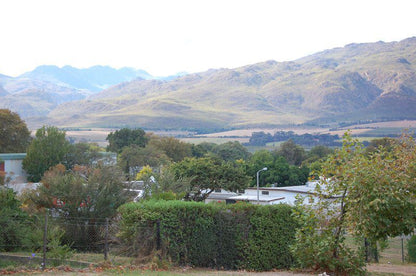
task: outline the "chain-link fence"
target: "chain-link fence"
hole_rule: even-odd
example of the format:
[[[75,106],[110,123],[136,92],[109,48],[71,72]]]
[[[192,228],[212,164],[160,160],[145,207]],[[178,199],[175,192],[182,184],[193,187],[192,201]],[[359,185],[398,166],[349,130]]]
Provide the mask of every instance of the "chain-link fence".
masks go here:
[[[117,263],[117,259],[124,258],[130,262],[134,259],[134,263],[146,263],[156,256],[162,257],[168,255],[172,255],[169,242],[181,243],[181,236],[168,240],[164,237],[164,232],[169,231],[161,226],[160,221],[153,221],[146,225],[130,225],[134,230],[135,234],[128,237],[119,237],[121,223],[118,219],[78,217],[69,217],[48,212],[43,216],[26,218],[16,217],[3,221],[0,226],[0,260],[18,259],[19,262],[27,266],[34,265],[43,267],[67,264],[74,266],[87,266],[93,263],[98,263],[106,261]],[[380,262],[398,264],[408,262],[407,242],[411,236],[402,236],[391,239],[385,244],[386,248],[379,252]],[[188,247],[182,250],[200,252],[210,250],[217,251],[218,258],[222,259],[221,251],[227,254],[239,254],[233,251],[233,245],[222,244],[216,245],[207,238],[205,244],[182,245]],[[201,256],[201,265],[224,267],[219,260],[208,260],[216,263],[205,263]],[[230,233],[230,229],[218,228],[218,232],[212,234],[218,236]],[[183,252],[176,247],[179,261],[183,257],[179,255]],[[74,258],[74,253],[80,253],[82,257]],[[189,235],[195,232],[190,228]],[[232,224],[226,227],[234,227]]]
[[[118,221],[113,219],[103,218],[71,217],[60,214],[59,215],[48,212],[44,216],[20,218],[11,218],[6,222],[4,220],[0,226],[0,259],[14,259],[25,264],[40,264],[43,268],[47,265],[54,265],[67,264],[69,259],[76,253],[87,253],[94,255],[93,262],[101,262],[106,260],[110,260],[110,252],[118,255],[119,242],[116,236],[118,229]],[[81,265],[88,266],[88,260],[80,260],[76,261]]]

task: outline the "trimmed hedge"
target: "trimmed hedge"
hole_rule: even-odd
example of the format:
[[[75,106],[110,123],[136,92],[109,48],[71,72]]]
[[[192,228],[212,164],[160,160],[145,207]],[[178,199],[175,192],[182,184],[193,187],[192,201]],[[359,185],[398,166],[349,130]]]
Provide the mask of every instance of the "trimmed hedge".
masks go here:
[[[240,203],[232,205],[218,204],[207,204],[196,202],[172,201],[148,201],[141,203],[128,203],[119,208],[121,219],[119,236],[128,252],[142,260],[150,260],[156,255],[178,265],[190,265],[200,267],[208,267],[230,269],[246,269],[260,271],[290,267],[293,263],[293,259],[289,249],[290,244],[293,243],[297,225],[292,216],[292,207],[281,204],[277,205],[261,206]]]

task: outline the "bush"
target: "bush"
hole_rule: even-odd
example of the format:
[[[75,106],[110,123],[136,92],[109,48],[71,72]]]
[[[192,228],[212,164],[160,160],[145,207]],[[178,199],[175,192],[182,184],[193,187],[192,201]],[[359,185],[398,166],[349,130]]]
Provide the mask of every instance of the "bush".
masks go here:
[[[142,203],[129,203],[119,208],[121,218],[119,235],[128,252],[134,254],[141,260],[151,260],[155,254],[176,264],[229,269],[246,269],[262,271],[278,268],[289,268],[293,263],[293,259],[289,249],[290,244],[294,241],[294,235],[296,228],[296,224],[291,215],[292,208],[286,205],[258,206],[247,204],[239,204],[231,205],[176,201],[149,201]]]
[[[409,240],[407,244],[408,254],[409,262],[416,263],[416,237],[414,234]]]
[[[23,248],[25,243],[25,238],[27,234],[31,232],[30,225],[30,220],[28,215],[20,209],[20,202],[16,199],[15,194],[12,189],[0,187],[0,223],[1,227],[0,232],[0,251],[14,251]]]

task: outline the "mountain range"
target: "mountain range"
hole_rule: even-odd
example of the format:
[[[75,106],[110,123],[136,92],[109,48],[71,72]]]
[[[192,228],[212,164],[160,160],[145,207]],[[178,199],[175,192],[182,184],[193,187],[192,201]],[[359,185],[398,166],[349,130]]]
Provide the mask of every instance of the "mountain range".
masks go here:
[[[0,74],[0,107],[6,104],[25,118],[29,124],[50,124],[63,127],[142,127],[146,129],[197,129],[202,130],[259,127],[272,127],[288,124],[331,124],[360,121],[378,121],[408,119],[416,119],[416,42],[416,37],[396,42],[385,42],[350,44],[343,47],[326,50],[294,61],[284,62],[268,61],[231,69],[212,69],[205,72],[185,75],[170,79],[156,79],[141,71],[114,72],[108,68],[97,66],[101,70],[82,71],[85,77],[80,79],[73,68],[40,67],[15,79]],[[36,102],[37,95],[49,100]],[[63,98],[71,100],[71,104],[61,102]],[[25,99],[12,103],[13,98]],[[108,82],[98,81],[102,76]]]

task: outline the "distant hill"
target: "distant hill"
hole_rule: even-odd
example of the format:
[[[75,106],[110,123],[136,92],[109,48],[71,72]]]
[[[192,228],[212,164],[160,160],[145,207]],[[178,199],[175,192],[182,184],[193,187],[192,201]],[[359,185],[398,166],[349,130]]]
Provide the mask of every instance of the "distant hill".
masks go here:
[[[93,92],[97,92],[116,84],[132,80],[136,78],[145,79],[152,79],[153,77],[144,70],[137,70],[125,67],[120,69],[115,69],[108,66],[95,66],[84,69],[80,69],[69,66],[65,66],[61,68],[53,65],[42,65],[30,72],[28,72],[20,76],[20,78],[28,78],[28,79],[45,81],[77,89],[85,89]]]
[[[343,47],[324,51],[290,62],[269,61],[232,69],[220,69],[182,76],[169,81],[137,79],[117,85],[93,95],[86,100],[79,101],[70,105],[61,105],[49,114],[50,122],[60,126],[116,127],[131,126],[138,126],[150,129],[218,129],[275,126],[286,124],[322,124],[353,121],[370,121],[408,119],[416,119],[416,48],[416,38],[410,38],[399,42],[383,43],[350,44]]]
[[[95,66],[85,69],[79,69],[69,66],[65,66],[61,68],[53,65],[44,65],[15,78],[0,74],[0,108],[8,108],[15,112],[17,112],[24,118],[43,117],[41,118],[36,118],[37,121],[41,120],[60,104],[67,103],[73,101],[85,99],[90,95],[110,86],[135,79],[148,79],[155,78],[143,70],[139,70],[128,68],[115,69],[107,66]]]

